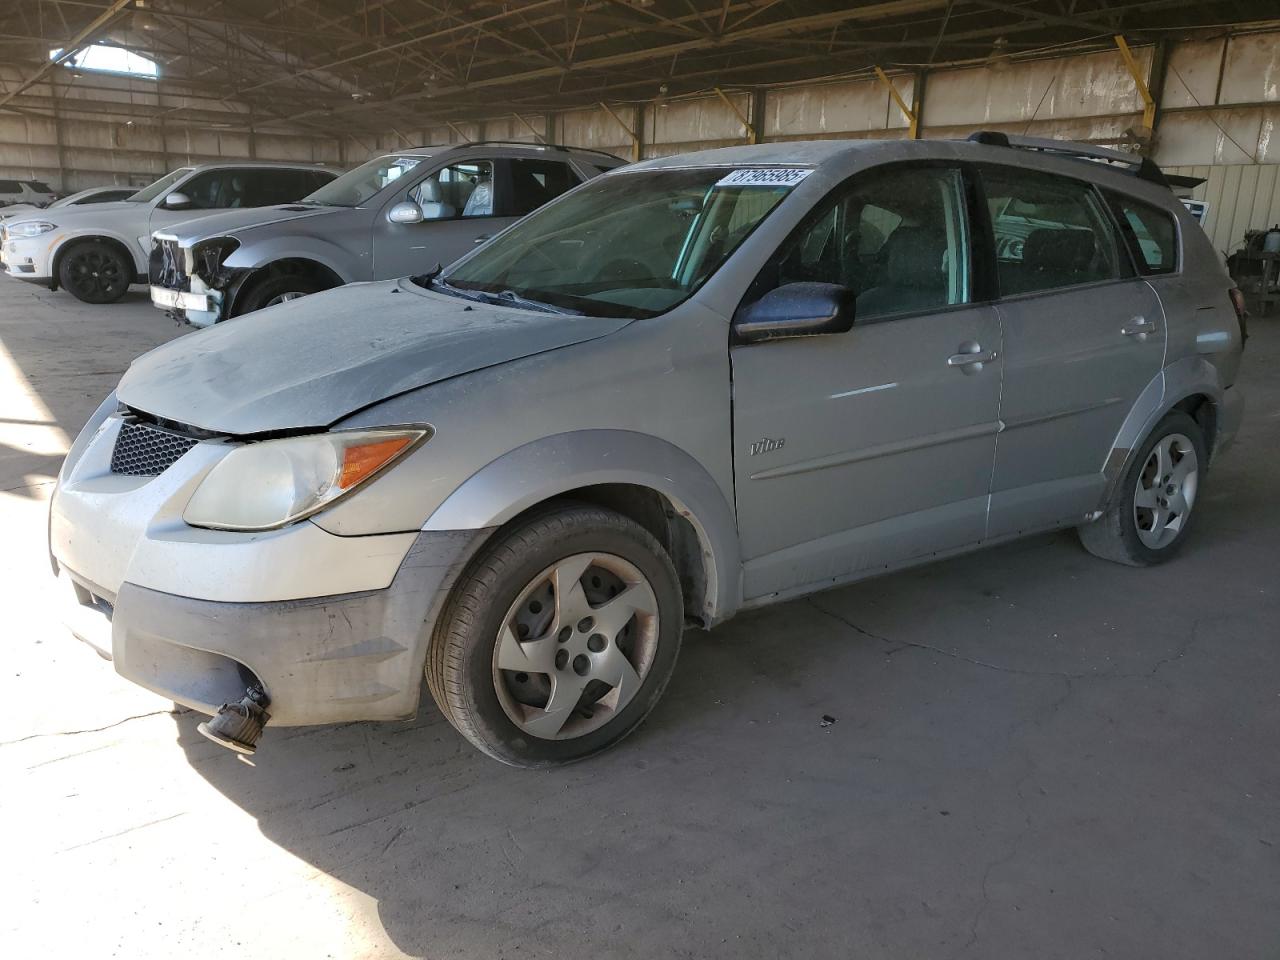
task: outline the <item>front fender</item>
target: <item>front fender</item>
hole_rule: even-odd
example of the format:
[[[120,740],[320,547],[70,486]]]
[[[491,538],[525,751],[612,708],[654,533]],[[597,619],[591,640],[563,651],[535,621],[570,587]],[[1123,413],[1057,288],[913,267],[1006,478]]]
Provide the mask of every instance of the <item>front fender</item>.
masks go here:
[[[1118,484],[1128,468],[1135,452],[1159,421],[1187,397],[1206,396],[1217,408],[1222,405],[1225,388],[1218,369],[1202,356],[1190,356],[1174,362],[1157,374],[1142,391],[1118,432],[1104,467],[1104,474],[1107,480],[1102,506],[1110,502]]]
[[[291,259],[312,260],[331,270],[345,284],[368,278],[368,269],[362,272],[353,268],[352,256],[338,245],[321,238],[294,234],[274,239],[261,240],[253,239],[240,245],[222,264],[226,268],[248,272],[259,269],[277,261]],[[232,232],[229,237],[237,239]]]
[[[139,246],[139,239],[145,235],[149,241],[149,232],[145,231],[134,237],[127,237],[124,232],[114,229],[60,228],[49,248],[49,258],[46,269],[49,276],[56,276],[56,266],[62,253],[74,242],[86,239],[103,238],[112,240],[122,244],[132,257],[135,274],[145,276],[148,270],[147,255],[142,252]]]
[[[740,554],[734,513],[711,475],[693,457],[666,441],[639,432],[600,429],[561,434],[534,441],[501,456],[472,475],[441,503],[424,524],[425,531],[467,530],[499,526],[532,506],[576,489],[603,484],[629,484],[653,489],[667,498],[679,515],[690,523],[698,535],[707,582],[707,625],[727,618],[741,602]]]

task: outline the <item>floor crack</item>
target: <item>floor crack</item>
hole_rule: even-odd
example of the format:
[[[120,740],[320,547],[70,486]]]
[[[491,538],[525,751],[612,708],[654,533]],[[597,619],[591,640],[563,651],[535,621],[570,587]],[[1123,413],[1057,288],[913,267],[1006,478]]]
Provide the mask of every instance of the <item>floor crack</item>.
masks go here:
[[[36,739],[71,736],[104,731],[134,720],[161,715],[176,715],[191,712],[185,708],[159,710],[130,716],[99,727],[74,730],[30,734],[26,736],[6,741],[0,741],[0,747],[13,745]]]

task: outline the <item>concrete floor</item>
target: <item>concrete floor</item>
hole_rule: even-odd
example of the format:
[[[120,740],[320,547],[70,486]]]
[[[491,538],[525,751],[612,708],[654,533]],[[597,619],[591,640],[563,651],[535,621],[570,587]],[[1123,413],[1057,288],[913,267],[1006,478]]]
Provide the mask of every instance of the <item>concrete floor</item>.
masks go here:
[[[1046,536],[745,616],[710,634],[692,634],[666,698],[643,729],[610,755],[562,771],[530,773],[506,769],[471,750],[429,706],[414,723],[273,731],[252,764],[203,741],[191,716],[127,684],[52,621],[44,543],[45,501],[66,443],[135,354],[180,333],[136,292],[124,303],[100,309],[0,278],[0,587],[10,665],[1,678],[0,815],[5,826],[7,910],[0,912],[0,954],[17,957],[554,957],[1127,958],[1273,958],[1280,954],[1280,507],[1280,320],[1256,321],[1242,379],[1251,406],[1238,446],[1207,481],[1193,542],[1175,563],[1146,571],[1113,566],[1086,555],[1070,533]]]

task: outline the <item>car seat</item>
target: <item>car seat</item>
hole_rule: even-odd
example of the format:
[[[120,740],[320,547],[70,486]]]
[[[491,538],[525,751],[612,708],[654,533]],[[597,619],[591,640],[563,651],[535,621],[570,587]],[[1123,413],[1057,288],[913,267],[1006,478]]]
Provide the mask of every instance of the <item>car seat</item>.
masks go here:
[[[886,241],[883,248],[884,264],[880,283],[857,296],[856,315],[874,316],[945,305],[947,301],[946,277],[943,271],[943,261],[946,250],[946,238],[941,229],[899,226]]]
[[[421,184],[418,191],[419,203],[423,213],[424,219],[442,219],[454,217],[457,213],[457,207],[445,202],[440,182],[433,178],[429,178]]]
[[[492,181],[487,178],[482,178],[476,183],[475,187],[467,201],[463,213],[463,217],[487,216],[493,214],[493,196]]]

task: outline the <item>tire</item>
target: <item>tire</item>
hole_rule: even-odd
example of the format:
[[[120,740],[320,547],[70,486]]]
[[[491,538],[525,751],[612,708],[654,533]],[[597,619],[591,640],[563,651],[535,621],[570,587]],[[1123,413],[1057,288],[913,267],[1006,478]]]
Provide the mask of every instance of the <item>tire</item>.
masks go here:
[[[58,284],[84,303],[103,304],[117,302],[125,295],[133,278],[134,266],[129,257],[112,244],[99,241],[83,241],[72,244],[61,256],[58,269]]]
[[[1194,515],[1194,505],[1207,470],[1208,454],[1203,431],[1197,422],[1185,413],[1176,410],[1160,421],[1139,449],[1122,477],[1112,502],[1098,520],[1077,528],[1082,545],[1090,552],[1104,559],[1133,566],[1148,566],[1167,561],[1174,556],[1186,541]]]
[[[529,768],[555,766],[583,759],[608,748],[636,728],[657,703],[673,671],[681,643],[683,608],[678,578],[669,557],[651,534],[625,516],[591,505],[572,503],[555,506],[500,531],[480,552],[454,587],[431,641],[426,668],[428,686],[442,713],[463,736],[487,755],[510,765]]]
[[[236,305],[235,315],[240,316],[277,303],[316,293],[329,288],[323,281],[304,274],[284,274],[273,276],[269,276],[251,285],[249,289],[241,295]]]

